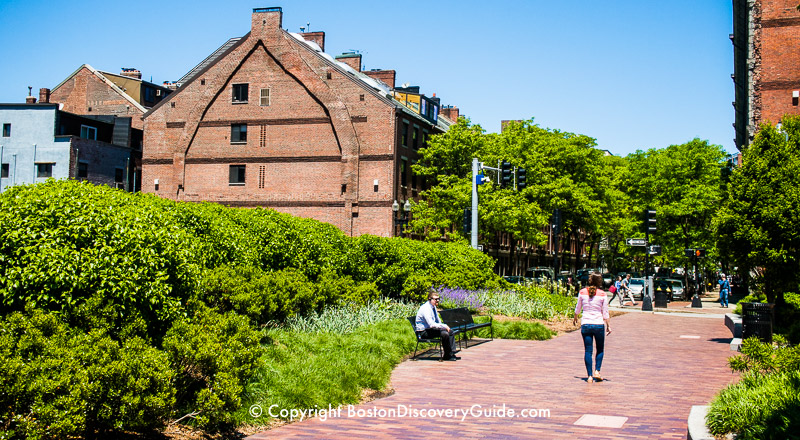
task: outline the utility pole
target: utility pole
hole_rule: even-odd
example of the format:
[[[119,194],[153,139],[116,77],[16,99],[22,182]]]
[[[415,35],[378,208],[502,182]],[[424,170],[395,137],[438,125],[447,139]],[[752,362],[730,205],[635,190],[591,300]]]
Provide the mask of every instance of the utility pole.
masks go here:
[[[470,237],[471,237],[471,247],[478,250],[478,194],[477,187],[479,178],[482,179],[479,173],[481,166],[477,158],[473,158],[472,165],[472,195],[471,204],[472,208],[471,215],[471,221],[472,225]]]

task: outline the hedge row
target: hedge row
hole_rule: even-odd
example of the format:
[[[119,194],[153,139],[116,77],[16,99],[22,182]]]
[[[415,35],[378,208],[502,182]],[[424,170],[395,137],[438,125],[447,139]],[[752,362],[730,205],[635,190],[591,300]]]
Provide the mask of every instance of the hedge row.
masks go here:
[[[381,295],[418,300],[429,286],[444,284],[472,289],[494,287],[501,281],[491,272],[493,260],[463,245],[363,236],[352,239],[331,225],[263,209],[236,209],[208,203],[184,203],[72,181],[49,181],[40,185],[11,187],[0,195],[0,359],[0,438],[38,438],[91,437],[102,431],[144,431],[185,415],[207,430],[229,428],[270,341],[257,329],[269,323],[318,312],[328,305],[370,301]]]

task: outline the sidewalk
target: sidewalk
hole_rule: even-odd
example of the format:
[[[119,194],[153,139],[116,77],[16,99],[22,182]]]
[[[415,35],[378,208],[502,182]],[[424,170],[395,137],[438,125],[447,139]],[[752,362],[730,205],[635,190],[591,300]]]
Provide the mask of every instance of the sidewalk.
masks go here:
[[[407,361],[398,366],[391,375],[394,395],[355,407],[350,414],[344,405],[340,414],[324,421],[318,418],[290,424],[249,437],[253,440],[272,438],[324,438],[373,439],[459,437],[470,439],[491,438],[581,439],[686,439],[687,419],[692,405],[706,405],[719,390],[738,379],[728,367],[730,332],[723,324],[723,317],[696,320],[692,315],[680,313],[628,313],[611,319],[612,334],[607,337],[603,372],[606,382],[586,383],[582,342],[578,333],[572,332],[547,341],[496,340],[461,351],[462,360],[455,362]],[[452,417],[425,414],[421,417],[391,417],[391,413],[405,410],[458,410]],[[522,409],[542,409],[532,418],[520,417]],[[516,412],[513,418],[500,416],[503,406]]]

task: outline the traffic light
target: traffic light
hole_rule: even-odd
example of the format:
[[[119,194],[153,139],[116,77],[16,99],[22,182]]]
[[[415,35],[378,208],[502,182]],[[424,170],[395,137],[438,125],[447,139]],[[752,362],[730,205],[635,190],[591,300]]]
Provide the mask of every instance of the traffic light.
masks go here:
[[[686,249],[685,250],[685,257],[690,258],[694,257],[695,255],[695,249],[688,248]]]
[[[523,168],[517,168],[516,179],[517,177],[517,190],[521,191],[522,190],[526,187],[526,170]]]
[[[469,235],[471,233],[472,227],[472,211],[469,207],[464,209],[463,222],[463,230],[465,235]]]
[[[656,210],[645,210],[645,227],[647,232],[652,233],[656,232]]]
[[[512,183],[512,164],[504,160],[501,165],[500,184],[501,187],[510,187]]]
[[[704,257],[706,253],[706,250],[701,248],[697,249],[695,249],[695,256],[699,258],[700,257]]]

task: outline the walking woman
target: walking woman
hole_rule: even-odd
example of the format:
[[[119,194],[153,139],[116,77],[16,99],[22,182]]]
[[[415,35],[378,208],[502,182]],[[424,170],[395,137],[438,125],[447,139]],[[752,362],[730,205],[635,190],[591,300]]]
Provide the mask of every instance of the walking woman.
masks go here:
[[[609,323],[608,298],[605,292],[601,289],[603,281],[601,274],[596,272],[590,274],[586,288],[582,289],[579,293],[573,320],[573,325],[577,324],[578,318],[582,311],[581,324],[581,334],[583,339],[585,351],[584,359],[588,378],[586,382],[602,381],[603,379],[600,373],[604,352],[604,344],[605,336],[611,332]],[[593,371],[592,364],[593,340],[596,345],[595,367]]]

